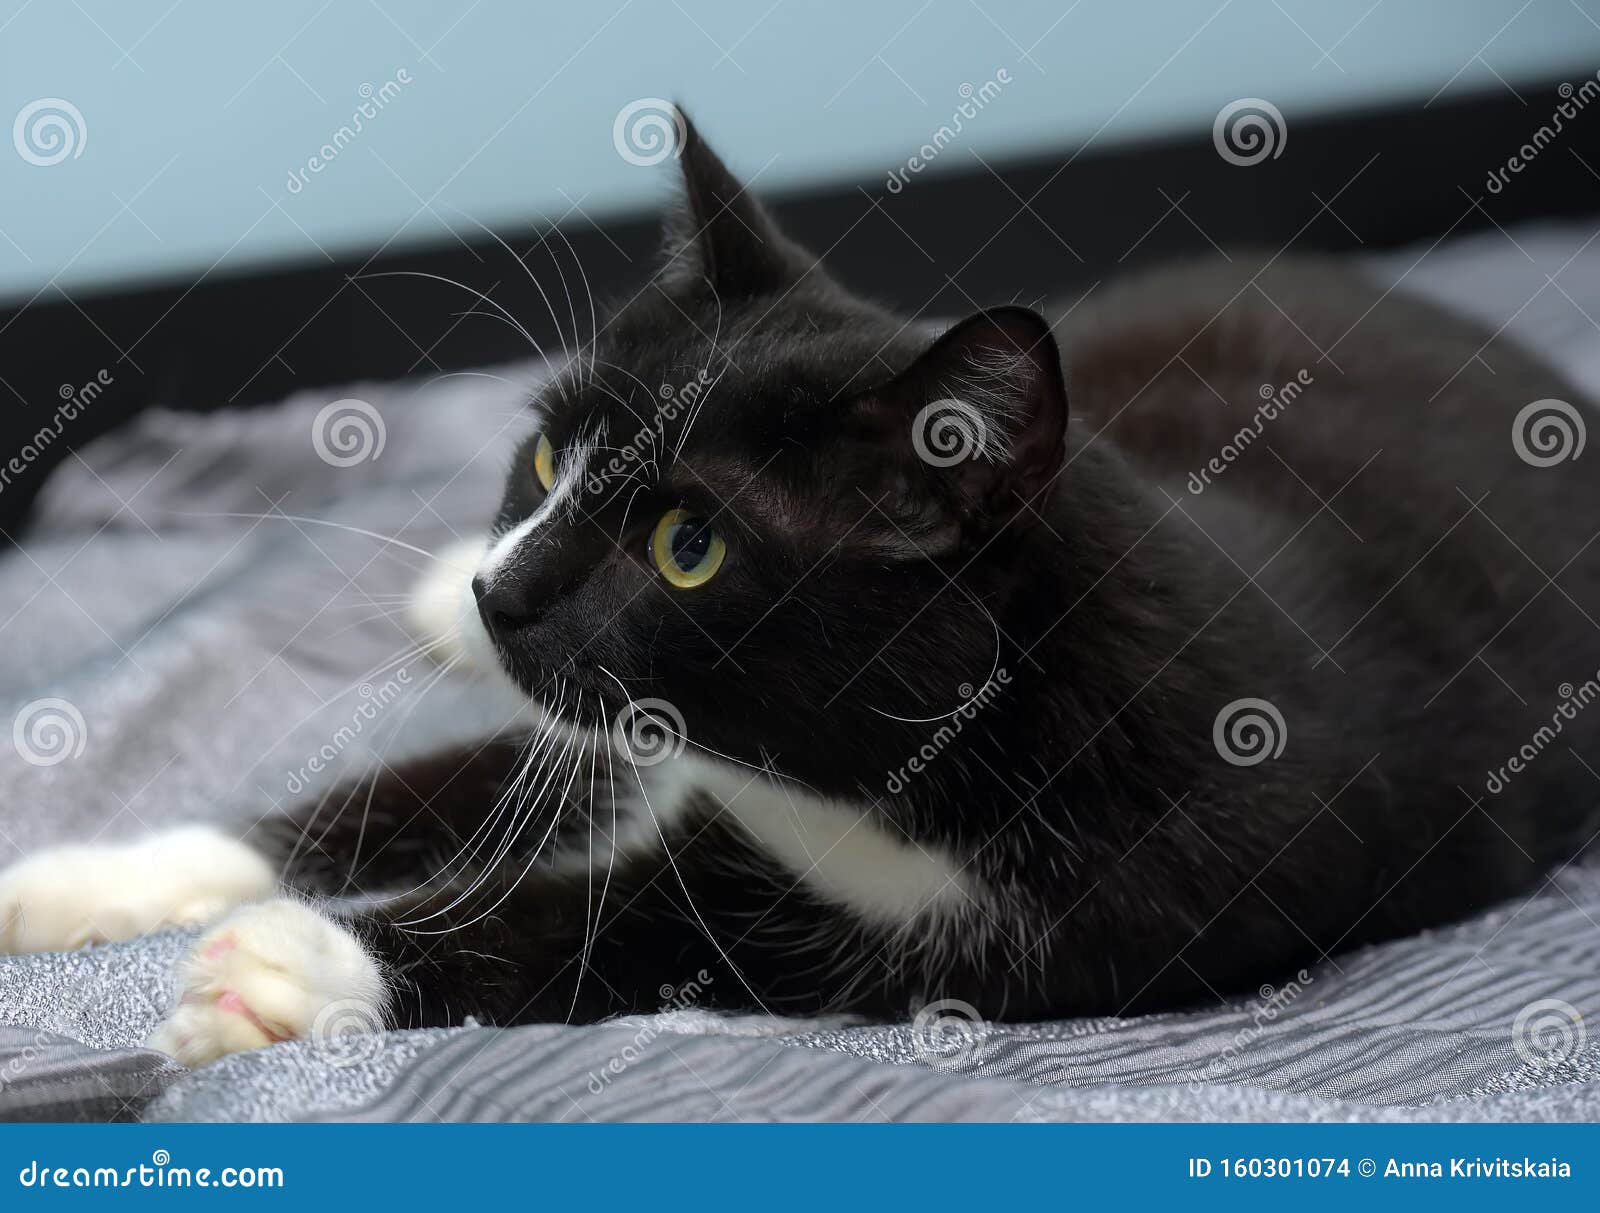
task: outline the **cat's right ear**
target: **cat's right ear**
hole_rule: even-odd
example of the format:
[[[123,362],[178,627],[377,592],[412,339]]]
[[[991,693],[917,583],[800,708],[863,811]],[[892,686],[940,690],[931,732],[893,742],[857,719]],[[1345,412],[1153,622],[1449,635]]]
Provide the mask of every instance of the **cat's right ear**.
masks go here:
[[[656,280],[666,289],[684,292],[714,290],[720,297],[735,298],[781,292],[816,268],[816,259],[788,239],[744,184],[732,175],[681,109],[673,108],[675,151],[681,165],[683,194],[666,218],[663,261]]]

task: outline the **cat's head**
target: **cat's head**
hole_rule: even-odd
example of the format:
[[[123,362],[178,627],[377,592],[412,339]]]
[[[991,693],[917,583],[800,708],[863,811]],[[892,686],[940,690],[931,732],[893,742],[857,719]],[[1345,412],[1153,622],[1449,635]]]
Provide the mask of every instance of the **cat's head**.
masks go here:
[[[661,265],[648,285],[612,316],[534,403],[540,421],[517,452],[488,551],[472,583],[482,620],[505,667],[525,690],[561,711],[603,724],[633,701],[666,701],[691,743],[812,779],[868,751],[897,718],[924,720],[950,712],[995,672],[998,613],[1028,580],[1018,558],[1043,518],[1062,460],[1067,408],[1057,349],[1045,320],[1021,307],[1000,307],[945,327],[907,321],[848,292],[785,235],[685,120],[679,147],[684,196],[669,220]]]

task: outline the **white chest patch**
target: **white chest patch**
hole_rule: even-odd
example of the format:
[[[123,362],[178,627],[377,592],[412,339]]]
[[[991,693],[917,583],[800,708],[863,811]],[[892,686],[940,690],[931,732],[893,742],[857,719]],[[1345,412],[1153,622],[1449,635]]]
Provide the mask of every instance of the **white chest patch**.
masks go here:
[[[684,815],[693,793],[709,794],[753,838],[760,848],[814,892],[873,921],[898,926],[920,916],[960,910],[973,896],[972,881],[950,854],[912,841],[887,823],[881,824],[856,806],[824,799],[791,783],[775,780],[744,768],[688,754],[660,766],[642,769],[650,809],[664,828]],[[655,834],[646,812],[643,827]]]

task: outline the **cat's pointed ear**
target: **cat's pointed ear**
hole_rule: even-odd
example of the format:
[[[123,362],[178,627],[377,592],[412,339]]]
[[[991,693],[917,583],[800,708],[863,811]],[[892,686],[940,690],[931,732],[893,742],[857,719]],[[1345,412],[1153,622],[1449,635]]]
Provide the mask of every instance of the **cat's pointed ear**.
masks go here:
[[[978,312],[945,332],[904,372],[852,402],[851,427],[857,437],[871,440],[890,468],[901,513],[931,524],[937,516],[943,527],[988,529],[1028,511],[1041,515],[1062,467],[1068,412],[1067,396],[1058,347],[1046,319],[1030,309],[1012,306]]]
[[[721,296],[740,297],[783,291],[814,266],[816,260],[786,238],[751,192],[731,174],[680,108],[676,112],[683,194],[666,219],[664,259],[658,278],[665,285],[686,290],[704,290],[708,284]]]

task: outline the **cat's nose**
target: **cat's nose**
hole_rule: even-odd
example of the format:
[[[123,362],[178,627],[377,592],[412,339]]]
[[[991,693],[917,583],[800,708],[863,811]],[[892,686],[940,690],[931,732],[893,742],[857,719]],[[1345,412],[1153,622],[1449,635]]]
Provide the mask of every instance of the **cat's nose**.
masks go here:
[[[498,577],[492,584],[480,574],[472,578],[471,587],[484,625],[492,633],[507,634],[533,621],[535,616],[523,587],[518,584],[517,579],[509,577]]]

